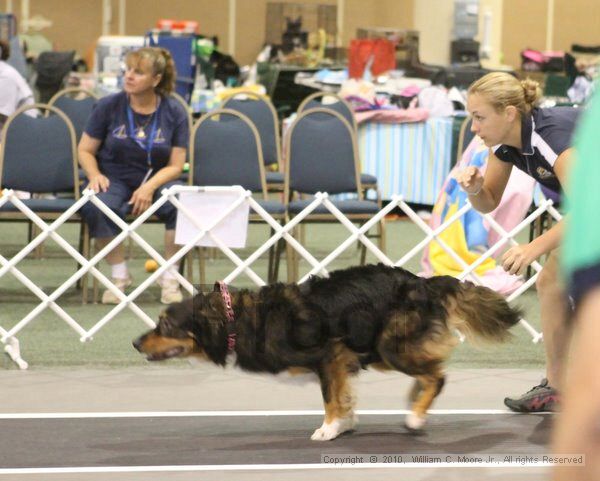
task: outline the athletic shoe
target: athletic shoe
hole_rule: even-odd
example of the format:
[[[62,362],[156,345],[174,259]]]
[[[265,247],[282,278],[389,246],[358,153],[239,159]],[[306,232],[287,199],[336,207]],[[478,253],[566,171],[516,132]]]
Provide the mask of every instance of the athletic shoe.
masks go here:
[[[121,301],[114,293],[107,289],[103,293],[101,300],[102,304],[119,304]],[[126,278],[113,278],[112,281],[119,290],[124,293],[126,288],[132,284],[132,279],[130,276]]]
[[[181,302],[183,298],[180,288],[179,282],[175,279],[162,279],[158,282],[161,287],[161,303],[166,304],[171,304]]]
[[[548,381],[545,377],[539,384],[518,398],[505,398],[504,403],[507,407],[516,412],[531,413],[535,412],[554,411],[558,410],[559,398],[557,391],[552,387],[548,385]]]

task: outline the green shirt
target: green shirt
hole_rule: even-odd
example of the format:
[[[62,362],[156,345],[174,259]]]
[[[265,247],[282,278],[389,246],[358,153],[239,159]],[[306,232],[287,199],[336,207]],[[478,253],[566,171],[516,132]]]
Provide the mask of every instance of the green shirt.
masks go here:
[[[575,155],[573,170],[569,173],[568,187],[567,210],[569,214],[566,220],[566,230],[561,257],[565,276],[569,282],[578,270],[585,269],[600,263],[600,96],[596,94],[583,115],[576,132],[574,145]]]

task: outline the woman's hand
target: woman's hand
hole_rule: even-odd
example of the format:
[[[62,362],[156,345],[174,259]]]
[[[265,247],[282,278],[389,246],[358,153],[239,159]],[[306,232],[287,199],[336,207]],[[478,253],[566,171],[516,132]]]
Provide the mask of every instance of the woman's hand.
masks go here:
[[[503,269],[511,274],[520,275],[524,273],[525,269],[539,256],[530,242],[527,244],[514,246],[506,251],[502,257],[502,265]]]
[[[105,176],[101,174],[98,174],[91,177],[88,184],[87,188],[92,189],[96,193],[102,192],[106,192],[110,184],[109,179]]]
[[[155,188],[147,182],[140,186],[137,190],[135,190],[130,200],[129,199],[129,204],[133,205],[132,214],[136,216],[140,215],[148,209],[152,203]]]
[[[469,194],[476,194],[480,192],[483,185],[484,178],[478,168],[473,166],[470,166],[460,172],[457,176],[457,180],[462,189]]]

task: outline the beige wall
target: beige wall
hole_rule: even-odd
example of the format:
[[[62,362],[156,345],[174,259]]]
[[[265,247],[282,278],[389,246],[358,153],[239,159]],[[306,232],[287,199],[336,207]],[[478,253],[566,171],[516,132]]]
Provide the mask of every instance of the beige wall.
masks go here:
[[[53,22],[52,26],[41,31],[47,38],[52,41],[56,50],[70,50],[75,49],[79,54],[83,55],[92,48],[97,38],[101,35],[102,23],[102,0],[81,0],[65,3],[65,0],[30,0],[30,17],[40,15]],[[12,7],[19,18],[21,12],[20,3],[15,0]]]
[[[576,43],[595,46],[600,45],[600,0],[554,0],[553,37],[552,48],[556,50],[570,50],[572,44]]]
[[[573,43],[596,45],[600,43],[600,0],[480,0],[480,12],[490,9],[493,13],[492,50],[490,65],[508,64],[516,67],[520,66],[520,51],[524,48],[544,49],[548,46],[554,49],[568,50]],[[235,45],[229,45],[229,0],[126,0],[125,35],[140,35],[153,26],[159,18],[191,19],[199,22],[201,34],[219,36],[222,50],[233,53],[240,64],[253,62],[264,42],[267,0],[236,0],[237,8],[235,19]],[[339,6],[343,16],[341,39],[343,47],[356,35],[356,29],[362,27],[405,28],[420,30],[420,60],[429,63],[447,63],[449,59],[449,43],[452,36],[453,0],[279,0],[294,3],[321,3]],[[61,50],[74,49],[84,56],[102,33],[102,0],[30,0],[30,16],[41,15],[53,21],[53,26],[42,31]],[[119,34],[119,0],[111,0],[112,10],[111,34]],[[21,0],[12,0],[14,13],[21,15]],[[554,16],[548,17],[549,5],[553,5]],[[550,35],[547,35],[547,18],[549,18]],[[9,3],[4,0],[0,4],[4,8]]]
[[[373,0],[369,1],[359,0],[344,0],[344,18],[342,40],[343,46],[348,46],[351,39],[356,37],[356,32],[358,28],[373,28],[377,27],[395,29],[405,29],[412,28],[413,22],[413,0]]]
[[[525,2],[521,0],[504,0],[503,5],[502,42],[503,62],[514,67],[519,67],[521,62],[520,57],[520,52],[525,48],[530,48],[543,51],[546,47],[546,22],[548,10],[548,0],[529,0]]]
[[[450,42],[452,38],[452,33],[454,9],[453,1],[445,0],[415,0],[414,25],[414,29],[420,31],[420,62],[445,65],[449,63],[450,59]]]
[[[502,0],[480,0],[478,34],[477,39],[483,48],[485,43],[484,34],[485,36],[484,28],[486,14],[489,15],[491,20],[489,24],[489,50],[486,58],[481,59],[482,65],[487,68],[498,68],[503,64],[502,45],[502,27],[503,5]]]
[[[228,0],[126,0],[126,35],[144,35],[148,29],[154,27],[160,18],[183,20],[193,20],[198,22],[200,33],[209,36],[218,35],[221,49],[228,51],[230,47],[228,43],[228,30],[229,4]]]
[[[237,0],[235,47],[234,54],[237,62],[241,64],[248,64],[253,62],[263,46],[265,39],[267,6],[268,0]],[[276,0],[285,3],[301,3],[314,4],[337,5],[336,0]]]
[[[343,20],[341,41],[343,46],[348,46],[350,39],[355,38],[357,27],[411,28],[413,23],[413,4],[415,0],[277,0],[290,3],[315,3],[335,5],[342,9]],[[264,43],[266,23],[266,12],[268,0],[237,0],[235,56],[239,63],[245,64],[253,61]]]
[[[530,0],[526,2],[519,0],[503,0],[502,47],[504,62],[517,68],[520,64],[520,51],[527,47],[539,50],[549,49],[569,51],[573,43],[592,45],[600,45],[600,0]],[[548,21],[550,35],[548,38]],[[553,5],[553,14],[549,15],[552,10]]]

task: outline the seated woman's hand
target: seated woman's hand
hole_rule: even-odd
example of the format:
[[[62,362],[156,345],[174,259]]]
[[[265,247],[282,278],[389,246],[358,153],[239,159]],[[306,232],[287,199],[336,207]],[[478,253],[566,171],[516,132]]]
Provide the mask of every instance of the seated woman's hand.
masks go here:
[[[132,210],[132,214],[136,216],[140,215],[148,209],[152,203],[153,197],[155,190],[150,184],[144,183],[136,190],[134,192],[129,202],[133,207]]]
[[[470,166],[460,172],[459,172],[456,179],[463,190],[469,194],[478,194],[482,187],[484,179],[479,169],[473,166]]]
[[[101,174],[96,175],[91,177],[88,184],[87,188],[92,189],[96,193],[102,192],[106,192],[110,184],[109,179],[105,176]]]

